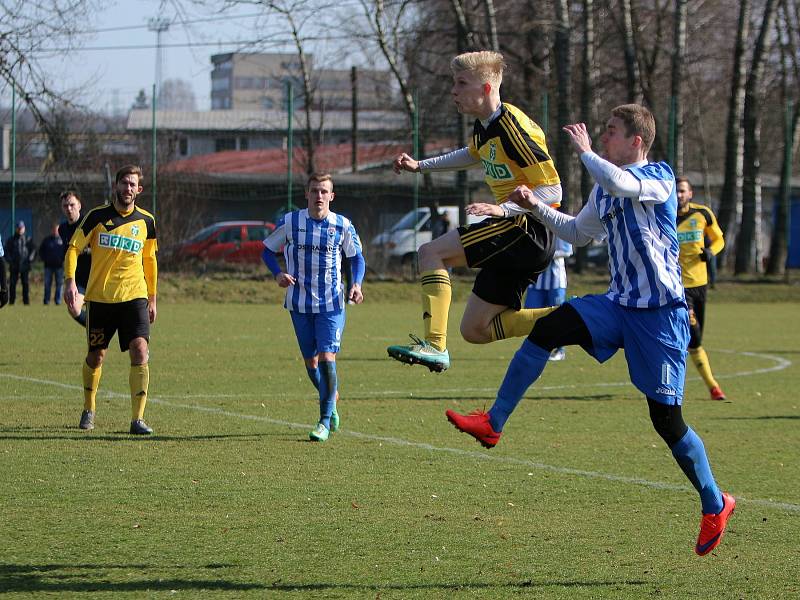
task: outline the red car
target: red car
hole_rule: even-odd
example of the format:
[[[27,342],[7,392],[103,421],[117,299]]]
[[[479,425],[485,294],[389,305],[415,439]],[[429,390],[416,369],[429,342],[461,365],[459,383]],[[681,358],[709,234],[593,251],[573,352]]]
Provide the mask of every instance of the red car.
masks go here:
[[[263,246],[262,242],[275,227],[272,222],[254,221],[225,221],[215,223],[204,228],[192,237],[181,244],[177,252],[178,257],[184,259],[196,259],[234,263],[260,263]]]

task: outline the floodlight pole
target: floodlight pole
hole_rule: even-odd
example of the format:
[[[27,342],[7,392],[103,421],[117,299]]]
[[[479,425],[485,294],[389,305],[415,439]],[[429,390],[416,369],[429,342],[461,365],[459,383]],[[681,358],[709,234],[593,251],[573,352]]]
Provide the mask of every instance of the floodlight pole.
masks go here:
[[[155,83],[157,87],[157,91],[160,91],[162,82],[162,69],[163,57],[161,39],[161,34],[169,30],[170,24],[169,20],[163,18],[155,17],[148,20],[148,30],[156,32],[157,37],[156,44],[157,51],[156,55],[155,74]]]

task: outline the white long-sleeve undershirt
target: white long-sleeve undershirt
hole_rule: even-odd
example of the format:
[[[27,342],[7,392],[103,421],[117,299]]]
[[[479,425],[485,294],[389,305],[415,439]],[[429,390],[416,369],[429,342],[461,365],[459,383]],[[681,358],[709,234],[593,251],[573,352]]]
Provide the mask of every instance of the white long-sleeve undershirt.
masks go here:
[[[642,188],[640,180],[631,173],[602,158],[592,151],[586,151],[579,156],[592,177],[603,190],[614,197],[637,198],[641,195]]]
[[[477,160],[469,153],[468,147],[464,147],[454,151],[438,156],[420,160],[418,164],[420,171],[444,171],[466,169],[481,163]]]

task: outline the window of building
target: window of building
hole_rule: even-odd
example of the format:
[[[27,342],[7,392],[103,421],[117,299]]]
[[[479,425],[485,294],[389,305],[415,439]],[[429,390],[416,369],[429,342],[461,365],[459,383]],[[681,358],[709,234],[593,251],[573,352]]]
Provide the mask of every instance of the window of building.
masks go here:
[[[245,151],[244,150],[249,150],[249,138],[245,137],[240,137],[239,140],[239,150]]]
[[[220,78],[212,78],[212,91],[226,91],[230,89],[230,77],[222,77]]]
[[[180,138],[179,141],[179,155],[184,157],[188,155],[188,139],[186,138]]]
[[[219,138],[215,139],[215,152],[219,152],[231,150],[236,150],[236,138],[232,137],[226,138]]]

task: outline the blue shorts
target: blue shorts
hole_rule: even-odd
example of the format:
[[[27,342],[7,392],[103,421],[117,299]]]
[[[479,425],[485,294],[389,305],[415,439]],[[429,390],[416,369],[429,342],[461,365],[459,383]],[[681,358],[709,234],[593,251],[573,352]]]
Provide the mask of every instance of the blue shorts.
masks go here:
[[[604,362],[613,356],[619,348],[624,348],[631,382],[649,398],[666,405],[681,405],[683,397],[687,348],[689,340],[689,327],[688,310],[683,302],[652,309],[627,308],[613,302],[603,295],[590,295],[570,300],[569,304],[577,310],[591,334],[593,347],[587,350],[599,362]]]
[[[338,353],[340,347],[341,337],[345,322],[345,311],[337,311],[322,313],[302,313],[289,310],[302,356],[306,359],[312,358],[322,352]]]
[[[524,305],[525,308],[542,308],[551,306],[555,306],[563,304],[566,298],[566,288],[558,288],[547,290],[537,290],[532,285],[528,287]]]

